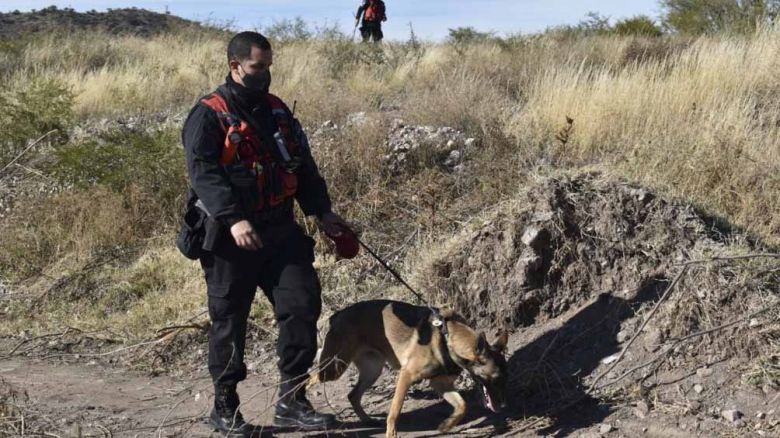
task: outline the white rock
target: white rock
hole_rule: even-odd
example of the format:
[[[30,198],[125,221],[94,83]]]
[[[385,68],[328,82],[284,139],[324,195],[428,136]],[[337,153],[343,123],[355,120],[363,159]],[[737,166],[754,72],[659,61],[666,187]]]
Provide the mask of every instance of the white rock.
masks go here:
[[[739,411],[735,409],[731,409],[729,410],[725,410],[721,411],[721,416],[725,419],[732,422],[736,422],[738,420],[742,417],[742,413]]]
[[[444,162],[444,165],[448,167],[453,167],[458,164],[461,159],[461,153],[459,150],[455,149],[456,150],[452,150],[447,158]]]
[[[618,359],[619,355],[619,353],[617,353],[606,357],[601,360],[601,363],[608,365],[614,362]]]

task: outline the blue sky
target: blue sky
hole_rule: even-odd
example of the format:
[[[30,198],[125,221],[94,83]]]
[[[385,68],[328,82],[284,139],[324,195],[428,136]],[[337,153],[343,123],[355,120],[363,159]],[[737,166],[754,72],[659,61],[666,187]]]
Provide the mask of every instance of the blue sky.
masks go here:
[[[661,11],[656,0],[473,0],[386,0],[389,20],[384,27],[387,38],[407,39],[411,22],[417,35],[427,39],[440,39],[448,35],[448,28],[472,26],[482,31],[494,31],[500,34],[521,32],[530,33],[542,30],[549,26],[578,23],[590,10],[615,19],[641,14],[657,17]],[[53,5],[72,8],[81,11],[93,9],[102,10],[109,8],[136,7],[162,12],[168,8],[173,14],[186,18],[198,20],[216,20],[220,22],[232,22],[235,29],[250,29],[268,25],[277,20],[299,16],[309,22],[333,24],[337,22],[344,31],[351,32],[352,17],[360,0],[309,0],[305,1],[283,0],[187,0],[183,1],[143,0],[130,1],[112,0],[57,1],[49,0],[1,0],[0,11],[5,12],[16,10],[27,11]]]

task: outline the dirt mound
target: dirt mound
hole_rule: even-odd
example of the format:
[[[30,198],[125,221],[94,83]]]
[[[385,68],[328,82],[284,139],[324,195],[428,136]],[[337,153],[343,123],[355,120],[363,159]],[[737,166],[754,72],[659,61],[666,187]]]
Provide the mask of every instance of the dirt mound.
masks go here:
[[[531,188],[518,199],[501,206],[470,228],[434,250],[418,275],[419,282],[441,302],[451,302],[468,318],[484,326],[498,322],[510,327],[526,326],[553,318],[601,293],[607,292],[629,298],[659,282],[665,282],[673,265],[689,258],[692,253],[722,254],[742,244],[751,249],[746,239],[718,225],[687,204],[664,200],[646,189],[628,183],[606,179],[597,174],[588,174],[575,177],[548,179]]]
[[[677,420],[675,433],[696,428],[698,434],[720,433],[725,428],[748,426],[740,416],[766,416],[767,405],[777,401],[780,372],[780,271],[776,258],[757,256],[766,248],[687,204],[663,199],[647,189],[593,173],[570,177],[547,178],[474,222],[466,230],[423,255],[415,280],[438,303],[452,303],[460,313],[484,328],[502,326],[513,329],[509,363],[515,419],[521,423],[530,417],[540,417],[548,432],[582,430],[610,417],[617,422],[655,417],[655,421]],[[756,430],[773,430],[778,422],[768,425],[759,421],[751,425]],[[613,409],[618,402],[639,406],[638,411]],[[565,406],[576,407],[576,414],[558,415]]]
[[[110,9],[105,12],[100,12],[93,10],[81,13],[69,8],[59,9],[54,5],[37,11],[0,13],[0,39],[17,38],[25,34],[29,34],[83,30],[103,30],[112,34],[133,35],[148,37],[169,31],[182,26],[200,26],[198,23],[173,16],[136,8]]]

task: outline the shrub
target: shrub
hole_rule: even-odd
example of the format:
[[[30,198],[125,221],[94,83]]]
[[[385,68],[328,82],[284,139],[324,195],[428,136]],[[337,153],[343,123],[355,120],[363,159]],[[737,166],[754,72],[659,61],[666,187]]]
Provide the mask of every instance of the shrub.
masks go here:
[[[657,37],[663,35],[663,32],[659,26],[650,18],[646,16],[637,16],[628,19],[620,20],[614,25],[614,32],[619,35]]]
[[[665,12],[663,19],[663,24],[672,31],[688,34],[700,34],[722,32],[746,33],[754,31],[757,25],[763,21],[767,21],[780,10],[780,0],[662,0],[661,5]]]
[[[186,170],[177,129],[130,133],[119,131],[113,131],[88,141],[61,147],[56,150],[58,161],[51,170],[63,182],[84,189],[94,186],[106,187],[117,193],[127,194],[134,190],[140,203],[135,206],[139,221],[154,229],[163,229],[177,223],[178,215],[187,186]]]
[[[484,42],[494,38],[494,34],[487,32],[482,32],[478,31],[474,28],[469,26],[470,27],[460,27],[453,29],[449,29],[449,34],[448,38],[450,42],[457,45],[468,44],[478,42]]]
[[[284,19],[279,21],[275,21],[272,25],[262,29],[262,33],[276,43],[284,43],[296,41],[301,42],[309,40],[314,34],[307,23],[299,16],[294,19]]]
[[[39,78],[34,78],[29,81],[21,84],[19,88],[10,87],[0,93],[0,108],[4,108],[0,114],[0,165],[5,165],[27,146],[29,140],[36,138],[51,130],[59,130],[52,138],[59,140],[66,138],[65,128],[72,117],[73,96],[68,88],[55,79]]]

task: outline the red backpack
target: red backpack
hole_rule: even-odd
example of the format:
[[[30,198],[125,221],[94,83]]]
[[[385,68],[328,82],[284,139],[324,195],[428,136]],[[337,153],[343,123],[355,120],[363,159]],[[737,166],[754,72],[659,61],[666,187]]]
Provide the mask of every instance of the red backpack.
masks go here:
[[[382,21],[386,18],[385,13],[385,3],[381,0],[369,0],[369,4],[365,11],[364,20],[371,22],[377,22]]]

